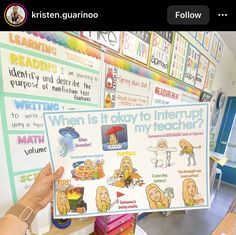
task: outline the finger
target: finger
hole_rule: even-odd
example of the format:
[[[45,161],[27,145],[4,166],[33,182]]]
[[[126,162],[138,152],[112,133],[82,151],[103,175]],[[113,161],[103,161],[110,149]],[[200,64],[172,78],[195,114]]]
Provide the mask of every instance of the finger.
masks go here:
[[[43,169],[39,172],[35,181],[37,181],[45,177],[46,176],[51,174],[51,167],[49,162]]]
[[[62,167],[58,168],[58,169],[54,174],[55,180],[59,179],[62,175],[64,173],[64,169],[65,168]]]
[[[50,175],[52,172],[50,163],[48,163],[41,171],[38,175],[39,177],[46,176]]]
[[[48,183],[50,183],[54,181],[55,180],[59,179],[62,175],[64,171],[64,168],[62,167],[60,167],[55,173],[50,175],[46,177],[45,181]]]

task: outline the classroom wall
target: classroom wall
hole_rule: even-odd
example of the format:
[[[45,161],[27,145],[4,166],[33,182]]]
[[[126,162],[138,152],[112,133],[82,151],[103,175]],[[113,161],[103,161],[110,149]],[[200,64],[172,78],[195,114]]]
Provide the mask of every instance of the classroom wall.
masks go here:
[[[87,89],[90,93],[84,93],[85,98],[90,97],[93,102],[85,102],[73,100],[73,97],[66,97],[65,94],[59,95],[53,98],[53,94],[49,92],[41,93],[39,97],[34,97],[34,99],[41,101],[41,97],[45,100],[47,99],[47,95],[52,98],[53,101],[58,103],[61,109],[71,108],[75,109],[86,108],[99,108],[103,106],[102,103],[104,100],[104,81],[104,68],[99,67],[100,65],[100,60],[96,56],[105,53],[95,49],[96,47],[91,48],[81,42],[82,53],[77,52],[61,47],[58,51],[59,55],[49,55],[23,47],[9,46],[3,36],[1,40],[3,41],[2,48],[0,47],[0,56],[5,59],[1,61],[3,66],[4,79],[6,79],[7,69],[10,63],[5,61],[9,59],[7,54],[11,50],[16,53],[25,53],[31,56],[39,57],[44,60],[48,60],[58,64],[65,69],[60,72],[62,73],[70,67],[70,72],[80,71],[80,69],[90,71],[91,64],[95,65],[93,73],[101,80],[99,84],[95,78],[92,88]],[[219,64],[211,55],[210,50],[208,51],[201,46],[188,32],[179,32],[202,53],[206,55],[208,59],[217,66],[217,72],[213,88],[214,97],[213,98],[212,106],[213,108],[215,98],[220,91],[229,92],[227,91],[233,92],[232,86],[225,82],[225,77],[227,77],[230,71],[232,71],[233,77],[236,73],[236,69],[232,69],[233,65],[236,63],[232,54],[225,44],[224,47],[223,54]],[[17,89],[9,89],[10,85],[1,84],[0,89],[3,89],[3,85],[5,85],[4,90],[7,86],[8,93],[4,100],[0,101],[0,106],[6,110],[6,116],[4,115],[4,125],[3,130],[5,133],[5,138],[3,137],[5,144],[14,146],[14,133],[15,135],[24,134],[29,134],[26,130],[22,129],[17,131],[10,128],[8,124],[14,121],[10,111],[14,105],[13,104],[14,97],[18,97],[26,99],[32,99],[35,94],[32,92],[17,91]],[[15,194],[15,198],[11,198],[10,194],[9,192],[11,187],[15,192],[14,185],[9,184],[7,179],[2,188],[0,186],[1,204],[0,217],[2,212],[7,209],[8,205],[15,201],[23,194],[33,181],[34,175],[47,161],[46,157],[43,161],[34,168],[35,171],[28,170],[23,173],[30,177],[30,182],[23,184],[19,195]],[[19,182],[24,170],[22,169],[16,169],[13,177],[13,165],[18,166],[17,161],[21,161],[16,156],[17,151],[19,150],[18,154],[24,150],[22,149],[13,148],[17,150],[10,154],[10,147],[8,145],[7,161],[9,161],[11,154],[15,155],[15,162],[6,164],[4,149],[0,149],[0,178],[11,178],[11,182]],[[123,68],[119,68],[117,73],[127,79],[137,81],[135,80],[147,79],[147,83],[149,83],[150,88],[147,92],[151,92],[155,84],[160,84],[162,80],[165,81],[168,77],[161,74],[156,77],[160,77],[159,83],[148,77],[142,74],[142,78],[136,74],[135,75],[136,70],[130,71],[124,71],[129,69],[129,66]],[[181,92],[182,96],[182,102],[198,102],[199,96],[186,92],[195,88],[180,82],[182,86],[182,90],[172,86],[172,91]],[[49,42],[44,39],[45,43],[49,44],[53,47],[59,48],[60,40],[57,44],[54,42]],[[217,125],[213,130],[216,134],[215,138],[217,138],[220,124],[220,119]],[[116,91],[121,93],[125,86],[126,85],[120,83]],[[78,43],[76,38],[70,38],[72,44],[73,41],[75,48]],[[40,134],[44,133],[42,128],[38,130],[35,129],[33,133]],[[39,37],[30,36],[25,33],[27,37],[32,37],[33,40],[42,41]],[[146,99],[149,100],[146,104],[153,105],[152,100],[152,95]],[[84,56],[86,53],[92,51],[93,58]],[[134,86],[128,97],[134,96],[133,89],[138,89]],[[81,57],[79,61],[72,61],[72,58],[76,58]],[[136,66],[131,65],[131,67],[140,69],[141,66],[137,65]],[[80,64],[83,60],[87,61],[87,64]],[[98,87],[101,88],[99,92],[95,92]],[[126,60],[123,64],[125,64],[129,61],[127,57]],[[168,84],[161,85],[168,88]],[[30,165],[30,162],[26,162],[25,165]],[[47,82],[50,88],[50,80]],[[98,95],[102,95],[99,100]],[[143,94],[142,90],[139,94]],[[4,135],[4,133],[0,133],[0,135]],[[60,35],[63,39],[63,34]],[[102,94],[96,94],[100,92]],[[89,106],[88,103],[92,103]]]
[[[214,83],[215,99],[218,92],[221,91],[225,92],[227,96],[231,98],[231,99],[236,96],[236,61],[235,57],[226,44],[225,43],[221,63],[219,67],[216,75],[216,79]],[[224,181],[231,184],[236,185],[236,180],[235,176],[236,172],[236,169],[229,166],[222,166],[218,165],[217,167],[221,169],[223,174],[222,175],[222,181]],[[217,141],[218,137],[219,136],[222,123],[225,112],[228,112],[227,103],[226,101],[225,104],[222,110],[221,110],[218,122],[214,129],[215,135],[215,141]],[[235,110],[231,109],[230,111],[234,116]],[[219,151],[218,147],[215,151]],[[218,174],[216,177],[219,178]]]
[[[230,75],[230,78],[228,84],[227,90],[228,96],[236,96],[236,58],[234,58],[234,63],[233,63]]]
[[[216,77],[214,84],[213,89],[215,93],[213,97],[215,101],[219,92],[225,92],[225,93],[228,97],[231,96],[235,96],[236,94],[236,83],[232,82],[236,80],[236,67],[235,69],[236,64],[236,60],[233,54],[230,50],[226,44],[224,44],[224,49],[221,62],[217,72]],[[214,127],[213,131],[215,134],[215,141],[217,141],[223,117],[226,110],[225,109],[227,101],[226,103],[225,101],[224,107],[221,109],[217,125]]]
[[[199,44],[196,41],[188,32],[183,32],[183,35],[192,43],[196,46],[198,50],[199,50],[210,58],[214,64],[215,63],[217,65],[217,69],[212,91],[213,97],[212,96],[211,108],[212,112],[214,111],[217,95],[221,92],[225,92],[227,96],[235,96],[236,94],[236,61],[235,57],[224,41],[219,35],[217,32],[217,35],[223,43],[224,44],[223,49],[222,57],[219,64],[211,55],[211,51],[206,50]],[[211,128],[211,132],[215,133],[214,140],[215,141],[217,141],[217,139],[219,132],[226,105],[226,101],[222,109],[221,109],[218,121],[215,127]],[[211,45],[213,42],[213,40],[211,40]]]

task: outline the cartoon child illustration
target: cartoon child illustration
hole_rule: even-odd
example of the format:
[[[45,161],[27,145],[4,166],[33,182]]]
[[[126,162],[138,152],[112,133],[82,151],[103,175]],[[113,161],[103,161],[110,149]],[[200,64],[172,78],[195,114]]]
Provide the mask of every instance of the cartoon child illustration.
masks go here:
[[[193,147],[191,143],[184,139],[181,139],[179,142],[179,144],[181,148],[181,150],[180,155],[184,155],[184,154],[188,155],[188,166],[191,166],[191,159],[193,163],[193,167],[194,166],[196,165],[195,154],[193,151],[194,148],[201,148],[201,146]]]
[[[157,209],[168,208],[170,205],[172,197],[173,199],[173,195],[171,196],[165,196],[164,193],[156,184],[152,183],[146,187],[146,193],[150,208],[153,209]],[[172,193],[173,193],[173,189],[171,188]]]
[[[101,212],[108,212],[106,211],[110,210],[111,206],[111,201],[110,196],[108,190],[105,186],[99,186],[96,191],[96,203],[97,209]]]
[[[154,165],[155,163],[155,167],[160,167],[164,168],[168,166],[169,168],[170,166],[171,156],[171,152],[174,152],[178,150],[174,147],[168,147],[167,140],[163,139],[159,139],[157,142],[157,143],[156,147],[152,147],[150,146],[149,145],[148,150],[153,152],[156,156],[155,158],[151,159],[151,161]]]
[[[57,205],[58,211],[59,211],[61,215],[67,215],[67,212],[71,211],[70,210],[70,208],[69,201],[68,201],[66,193],[63,191],[59,192],[57,194]]]
[[[198,189],[196,184],[194,180],[192,178],[188,178],[183,181],[182,193],[182,197],[185,204],[187,206],[192,207],[190,206],[202,205],[204,204],[204,200],[200,194],[198,193]]]

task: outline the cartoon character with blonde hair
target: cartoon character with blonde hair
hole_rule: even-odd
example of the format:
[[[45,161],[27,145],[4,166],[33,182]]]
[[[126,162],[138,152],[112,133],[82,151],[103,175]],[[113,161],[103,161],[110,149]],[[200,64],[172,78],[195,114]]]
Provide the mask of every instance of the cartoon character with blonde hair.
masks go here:
[[[96,203],[97,209],[101,212],[108,212],[106,211],[110,210],[111,206],[111,201],[110,196],[108,190],[105,186],[99,186],[96,191]]]
[[[131,158],[128,156],[124,156],[126,157],[123,157],[121,162],[119,170],[124,174],[124,178],[126,179],[130,176],[133,171],[133,164]]]
[[[115,145],[119,143],[118,140],[117,136],[115,135],[117,134],[110,134],[109,143],[111,145]]]
[[[193,163],[193,167],[194,166],[196,165],[195,154],[193,150],[195,148],[201,148],[201,146],[198,146],[194,147],[191,143],[184,139],[181,139],[179,142],[179,143],[181,150],[180,155],[184,155],[184,154],[188,155],[188,166],[191,166],[191,159]]]
[[[114,171],[113,178],[116,179],[117,179],[113,185],[117,187],[122,187],[120,188],[126,187],[130,187],[133,181],[140,181],[142,177],[138,174],[136,169],[134,167],[133,169],[133,164],[131,158],[128,156],[124,156],[121,161],[120,166],[120,168]]]
[[[57,208],[61,215],[67,215],[67,212],[70,211],[70,207],[69,203],[66,193],[67,192],[61,191],[57,193]]]
[[[90,169],[88,170],[92,171],[94,167],[93,165],[93,161],[90,159],[86,159],[84,162],[84,167]]]
[[[89,159],[86,159],[84,163],[84,171],[85,179],[91,179],[91,176],[94,171],[93,161]]]
[[[150,208],[153,209],[157,209],[168,208],[170,206],[171,200],[173,196],[171,197],[166,196],[164,193],[156,184],[152,183],[146,187],[146,193]]]
[[[188,178],[183,181],[182,193],[182,197],[184,202],[186,206],[195,206],[202,205],[204,204],[204,200],[200,194],[198,193],[198,189],[195,181],[191,178]]]

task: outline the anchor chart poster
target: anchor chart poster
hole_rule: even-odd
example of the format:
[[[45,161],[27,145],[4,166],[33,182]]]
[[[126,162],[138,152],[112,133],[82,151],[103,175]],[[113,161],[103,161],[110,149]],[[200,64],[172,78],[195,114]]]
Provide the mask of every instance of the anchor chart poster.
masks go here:
[[[209,196],[208,175],[209,158],[208,153],[208,135],[209,131],[208,116],[208,103],[199,103],[198,104],[172,105],[158,107],[127,109],[62,112],[45,113],[44,117],[52,164],[55,171],[60,166],[64,166],[65,171],[61,178],[54,183],[54,217],[59,218],[66,218],[128,213],[195,209],[208,208],[210,204]]]

